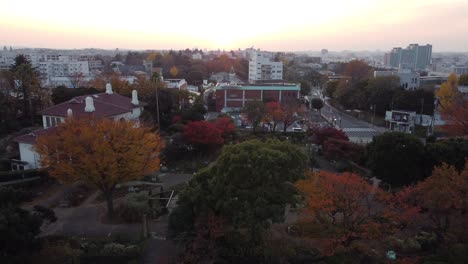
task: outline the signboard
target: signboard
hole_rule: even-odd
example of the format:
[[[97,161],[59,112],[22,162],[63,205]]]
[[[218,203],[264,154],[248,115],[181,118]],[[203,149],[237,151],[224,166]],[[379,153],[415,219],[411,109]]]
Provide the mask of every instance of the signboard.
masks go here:
[[[408,113],[397,112],[393,111],[392,114],[392,121],[395,122],[399,122],[408,123],[409,121],[410,114]]]

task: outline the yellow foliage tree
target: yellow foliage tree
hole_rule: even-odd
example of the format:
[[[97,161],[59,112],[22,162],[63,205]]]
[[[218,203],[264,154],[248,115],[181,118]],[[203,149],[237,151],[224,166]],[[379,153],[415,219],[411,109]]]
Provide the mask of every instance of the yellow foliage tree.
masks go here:
[[[106,199],[109,218],[113,216],[113,194],[117,184],[136,179],[159,169],[159,154],[163,146],[158,134],[150,132],[149,128],[136,126],[134,122],[128,121],[117,122],[110,119],[78,118],[70,118],[48,133],[37,138],[35,149],[39,155],[41,165],[46,168],[51,176],[65,183],[80,181],[91,183],[101,190]]]
[[[436,95],[439,99],[439,110],[443,113],[444,113],[450,110],[457,99],[458,93],[458,80],[456,74],[452,74],[448,77],[447,81],[442,84],[439,89],[436,93]]]
[[[178,75],[178,71],[177,67],[174,66],[170,68],[170,74],[172,77],[176,77]]]

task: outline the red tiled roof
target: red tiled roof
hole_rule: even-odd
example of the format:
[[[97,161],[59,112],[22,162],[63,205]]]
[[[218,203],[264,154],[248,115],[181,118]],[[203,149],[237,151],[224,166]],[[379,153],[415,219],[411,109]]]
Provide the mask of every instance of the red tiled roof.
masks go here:
[[[36,130],[31,132],[27,134],[22,135],[15,138],[14,141],[21,143],[34,144],[36,139],[36,137],[41,135],[46,134],[56,129],[56,127],[48,127],[50,128]]]
[[[91,114],[84,111],[85,107],[85,98],[89,96],[93,98],[95,110],[93,113],[95,117],[103,118],[125,113],[133,111],[132,109],[144,106],[144,103],[140,102],[139,105],[133,105],[130,98],[114,93],[112,94],[103,93],[99,94],[82,96],[75,97],[67,102],[61,103],[46,109],[41,112],[42,115],[65,117],[67,117],[67,110],[70,108],[73,112],[73,116],[85,116]]]

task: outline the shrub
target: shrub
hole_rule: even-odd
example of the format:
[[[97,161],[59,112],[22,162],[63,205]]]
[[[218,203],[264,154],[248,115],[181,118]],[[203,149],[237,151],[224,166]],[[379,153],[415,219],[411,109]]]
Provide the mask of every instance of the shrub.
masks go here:
[[[148,202],[148,194],[145,192],[140,192],[138,193],[133,193],[127,194],[123,202],[120,206],[118,210],[120,216],[124,221],[129,222],[139,222],[142,218],[143,214],[149,214],[151,211]]]

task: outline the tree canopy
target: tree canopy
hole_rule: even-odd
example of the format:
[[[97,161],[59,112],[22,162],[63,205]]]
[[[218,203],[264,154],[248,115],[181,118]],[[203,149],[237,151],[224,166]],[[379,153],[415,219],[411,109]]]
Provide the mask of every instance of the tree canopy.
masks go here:
[[[395,185],[403,185],[413,183],[422,178],[422,166],[424,151],[424,147],[421,141],[415,136],[399,132],[388,132],[374,137],[372,142],[367,147],[367,162],[376,177],[383,180],[388,183]]]
[[[63,123],[49,132],[37,138],[35,149],[39,155],[41,165],[48,171],[50,175],[62,182],[70,183],[77,181],[83,181],[91,183],[101,190],[106,198],[109,217],[113,216],[113,194],[117,184],[136,179],[159,169],[159,154],[163,145],[158,135],[150,132],[149,128],[138,126],[132,121],[116,121],[108,119],[79,118],[69,118]]]
[[[198,172],[190,182],[188,187],[181,193],[178,203],[178,207],[171,217],[171,226],[173,230],[186,231],[192,227],[196,217],[203,213],[210,211],[224,219],[236,229],[245,228],[250,231],[254,237],[272,222],[277,222],[283,219],[285,205],[294,201],[295,189],[288,182],[292,183],[303,177],[306,160],[305,154],[297,147],[287,142],[273,141],[262,142],[257,140],[253,140],[233,145],[225,146],[220,156],[214,164]]]

